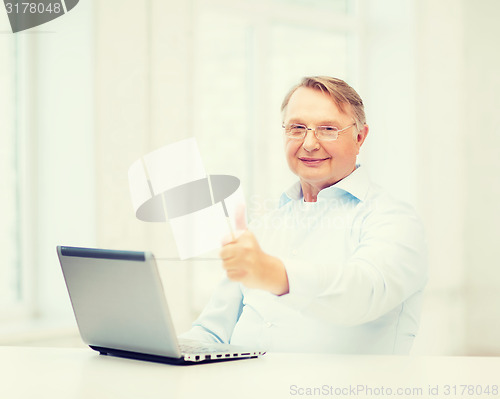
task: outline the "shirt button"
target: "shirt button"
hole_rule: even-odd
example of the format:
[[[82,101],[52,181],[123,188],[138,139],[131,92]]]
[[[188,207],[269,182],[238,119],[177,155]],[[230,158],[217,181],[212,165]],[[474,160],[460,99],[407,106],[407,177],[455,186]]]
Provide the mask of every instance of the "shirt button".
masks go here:
[[[269,328],[273,326],[273,323],[269,322],[266,322],[265,325],[268,329]]]
[[[299,253],[298,252],[295,248],[293,251],[292,249],[292,255],[295,256]]]

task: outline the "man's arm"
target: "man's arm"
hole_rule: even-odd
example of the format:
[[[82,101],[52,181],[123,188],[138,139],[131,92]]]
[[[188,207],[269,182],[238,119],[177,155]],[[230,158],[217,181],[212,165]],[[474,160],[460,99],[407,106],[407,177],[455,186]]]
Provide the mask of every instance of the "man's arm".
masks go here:
[[[242,309],[242,295],[240,285],[227,279],[223,279],[221,283],[216,288],[210,300],[198,318],[194,321],[190,330],[179,336],[179,338],[208,342],[225,343],[229,343],[234,327],[240,316]]]
[[[306,314],[331,321],[343,325],[356,325],[374,320],[393,309],[414,294],[423,289],[427,281],[427,252],[423,228],[416,216],[407,214],[392,214],[381,215],[365,221],[359,244],[351,257],[343,264],[333,264],[326,260],[307,265],[294,260],[285,260],[290,287],[290,293],[280,298],[284,303],[288,303]]]
[[[392,210],[367,217],[363,225],[359,244],[350,259],[343,264],[335,264],[325,259],[306,262],[292,259],[278,259],[262,252],[253,234],[247,231],[233,243],[226,246],[221,252],[221,257],[227,256],[231,263],[224,262],[228,277],[252,288],[264,289],[278,295],[283,294],[279,300],[309,315],[343,325],[353,325],[365,323],[377,318],[394,308],[418,291],[423,289],[427,280],[427,269],[426,248],[423,227],[414,213],[407,208],[403,208],[399,213]],[[224,249],[230,245],[237,245],[228,252]],[[278,287],[274,292],[268,287]]]

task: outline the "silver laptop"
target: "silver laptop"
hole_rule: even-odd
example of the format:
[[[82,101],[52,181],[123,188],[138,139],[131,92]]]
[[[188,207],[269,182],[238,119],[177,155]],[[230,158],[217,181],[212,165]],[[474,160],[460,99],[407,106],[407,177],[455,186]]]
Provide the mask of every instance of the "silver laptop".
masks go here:
[[[154,257],[151,252],[137,252],[58,246],[57,251],[81,337],[86,344],[102,354],[175,364],[191,364],[252,358],[264,355],[265,351],[224,344],[211,344],[192,341],[179,342],[173,325]]]

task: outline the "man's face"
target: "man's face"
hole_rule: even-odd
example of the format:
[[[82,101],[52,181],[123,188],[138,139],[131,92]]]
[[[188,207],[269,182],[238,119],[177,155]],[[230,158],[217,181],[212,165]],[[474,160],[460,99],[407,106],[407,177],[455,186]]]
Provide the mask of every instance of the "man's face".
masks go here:
[[[351,127],[340,133],[336,141],[318,141],[313,131],[307,131],[306,137],[302,140],[289,138],[285,135],[284,144],[287,161],[291,171],[299,177],[303,187],[306,183],[319,191],[334,184],[348,175],[355,169],[356,157],[368,131],[367,125],[353,139],[353,130],[356,126]],[[302,124],[314,129],[318,126],[332,126],[342,129],[354,123],[354,118],[351,114],[350,106],[346,108],[347,114],[340,111],[330,97],[320,91],[305,87],[299,87],[292,95],[285,110],[284,119],[284,125],[292,123]]]

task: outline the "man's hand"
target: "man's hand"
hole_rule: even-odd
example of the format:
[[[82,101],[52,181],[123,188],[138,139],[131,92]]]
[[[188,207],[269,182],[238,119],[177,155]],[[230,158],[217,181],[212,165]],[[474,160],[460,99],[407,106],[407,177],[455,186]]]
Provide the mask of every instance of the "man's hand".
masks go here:
[[[282,295],[288,293],[289,289],[287,276],[285,268],[282,262],[277,258],[269,255],[262,251],[254,234],[247,229],[245,218],[245,207],[240,207],[237,212],[236,221],[237,232],[235,233],[237,238],[233,240],[228,239],[223,242],[223,246],[220,252],[220,256],[223,261],[223,266],[230,280],[240,282],[249,288],[256,288],[265,290],[277,295]]]

